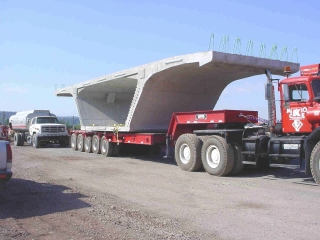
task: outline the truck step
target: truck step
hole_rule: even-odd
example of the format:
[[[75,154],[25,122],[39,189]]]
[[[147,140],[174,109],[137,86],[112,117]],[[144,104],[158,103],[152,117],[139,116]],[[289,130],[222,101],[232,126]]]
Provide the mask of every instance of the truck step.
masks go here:
[[[277,157],[292,158],[300,158],[300,155],[298,154],[269,154],[270,157]]]
[[[253,151],[243,151],[240,153],[247,155],[255,155],[255,152]]]
[[[242,138],[242,140],[249,141],[254,141],[259,138],[255,137],[252,137],[250,138]]]

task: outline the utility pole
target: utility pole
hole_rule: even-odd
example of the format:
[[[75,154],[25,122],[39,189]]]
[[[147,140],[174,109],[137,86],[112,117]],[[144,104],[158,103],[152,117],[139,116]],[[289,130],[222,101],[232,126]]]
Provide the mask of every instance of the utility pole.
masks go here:
[[[74,129],[74,115],[73,117],[73,131]]]
[[[4,121],[5,117],[5,112],[3,110],[2,115],[2,124],[4,127],[5,123]]]

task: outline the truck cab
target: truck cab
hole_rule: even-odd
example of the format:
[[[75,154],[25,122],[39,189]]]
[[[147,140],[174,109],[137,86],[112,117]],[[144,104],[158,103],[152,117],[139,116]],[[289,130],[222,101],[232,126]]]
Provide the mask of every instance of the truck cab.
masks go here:
[[[63,146],[67,146],[69,141],[68,132],[65,124],[60,124],[58,120],[55,116],[38,116],[27,121],[31,122],[29,124],[29,135],[27,139],[27,142],[32,143],[34,147],[39,147],[44,144],[51,142],[52,143],[58,143]]]
[[[320,76],[318,75],[320,71],[320,64],[315,64],[311,65],[300,67],[300,76],[288,78],[280,82],[279,86],[281,102],[280,106],[282,117],[282,132],[288,134],[302,135],[303,134],[310,133],[320,125]]]

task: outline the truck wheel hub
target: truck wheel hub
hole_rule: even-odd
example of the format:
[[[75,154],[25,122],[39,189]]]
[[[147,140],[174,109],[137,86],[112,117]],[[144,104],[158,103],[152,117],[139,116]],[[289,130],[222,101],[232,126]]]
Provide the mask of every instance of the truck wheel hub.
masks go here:
[[[220,162],[220,153],[217,147],[212,145],[213,146],[209,146],[206,151],[206,158],[208,165],[212,168],[217,168],[219,166]]]
[[[180,156],[180,158],[183,164],[187,164],[190,160],[190,149],[188,145],[186,144],[182,144],[180,148],[179,154]]]

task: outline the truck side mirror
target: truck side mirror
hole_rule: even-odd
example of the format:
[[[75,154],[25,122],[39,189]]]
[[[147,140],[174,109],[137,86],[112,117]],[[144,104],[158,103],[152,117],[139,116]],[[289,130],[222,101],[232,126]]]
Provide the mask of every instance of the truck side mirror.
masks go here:
[[[289,86],[287,84],[283,84],[281,85],[282,91],[282,100],[287,101],[291,100],[290,99],[289,94]]]
[[[272,100],[272,92],[273,84],[271,83],[266,83],[265,86],[265,99],[268,100]]]

